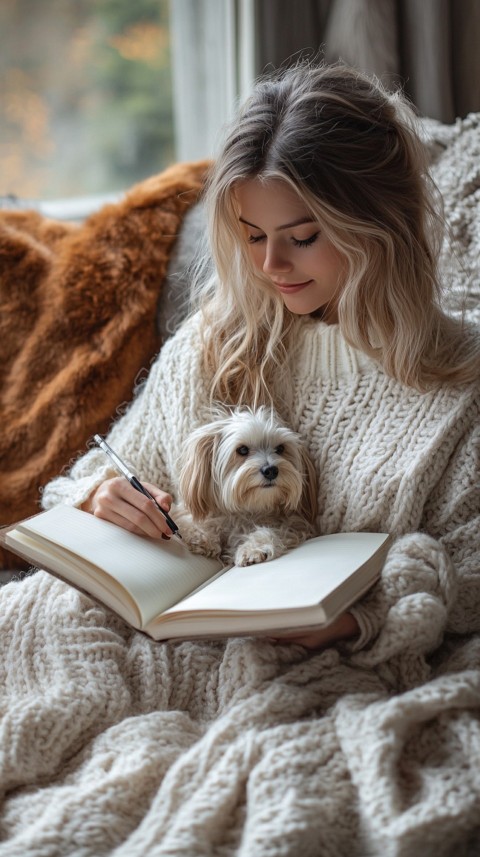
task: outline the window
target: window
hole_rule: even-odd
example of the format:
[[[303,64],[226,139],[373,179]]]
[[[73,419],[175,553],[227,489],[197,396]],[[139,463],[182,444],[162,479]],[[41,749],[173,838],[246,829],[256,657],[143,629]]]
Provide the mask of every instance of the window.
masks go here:
[[[254,32],[254,0],[41,0],[11,0],[0,5],[0,31],[2,35],[0,66],[0,206],[33,205],[49,216],[66,219],[83,217],[136,182],[158,172],[176,160],[192,160],[213,156],[222,126],[238,100],[246,94],[253,79]]]
[[[175,123],[177,135],[177,156],[181,161],[205,157],[212,157],[215,153],[223,126],[231,116],[238,101],[243,99],[250,89],[254,76],[254,0],[172,0],[171,9]]]
[[[17,197],[43,200],[117,192],[162,169],[175,159],[168,0],[41,0],[10,0],[0,5],[0,30],[2,37],[0,62],[0,196],[11,194]]]

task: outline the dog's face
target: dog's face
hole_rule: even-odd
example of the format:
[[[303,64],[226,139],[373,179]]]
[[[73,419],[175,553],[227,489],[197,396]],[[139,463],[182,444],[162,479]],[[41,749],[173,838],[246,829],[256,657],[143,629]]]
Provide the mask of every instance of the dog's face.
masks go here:
[[[187,441],[179,487],[185,504],[195,518],[203,518],[210,514],[270,513],[276,510],[288,512],[301,509],[303,503],[310,519],[315,505],[315,482],[313,468],[306,455],[298,435],[280,423],[273,412],[263,406],[257,410],[239,409],[222,415],[217,419],[195,430]]]

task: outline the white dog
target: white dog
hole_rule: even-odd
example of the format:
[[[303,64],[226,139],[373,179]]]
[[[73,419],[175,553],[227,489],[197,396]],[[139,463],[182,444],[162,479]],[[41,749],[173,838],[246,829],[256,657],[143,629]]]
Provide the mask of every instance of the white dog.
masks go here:
[[[182,503],[171,510],[182,536],[192,551],[220,558],[224,562],[243,566],[275,558],[314,534],[313,524],[316,513],[316,485],[315,472],[298,435],[280,422],[274,412],[264,406],[254,410],[239,408],[231,411],[219,410],[212,421],[195,429],[186,441],[179,484]]]

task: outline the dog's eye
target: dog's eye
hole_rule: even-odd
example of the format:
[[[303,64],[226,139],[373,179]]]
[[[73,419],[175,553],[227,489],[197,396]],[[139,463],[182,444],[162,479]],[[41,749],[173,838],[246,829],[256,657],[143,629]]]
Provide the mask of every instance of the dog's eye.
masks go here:
[[[249,453],[249,449],[247,446],[243,445],[239,447],[238,447],[236,451],[240,456],[247,456]]]
[[[284,452],[285,448],[283,444],[279,444],[275,449],[275,453],[278,455],[282,455]]]

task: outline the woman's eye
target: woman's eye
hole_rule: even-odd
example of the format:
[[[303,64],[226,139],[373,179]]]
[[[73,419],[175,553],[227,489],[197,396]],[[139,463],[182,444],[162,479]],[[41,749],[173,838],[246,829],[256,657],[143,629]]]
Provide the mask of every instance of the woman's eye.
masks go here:
[[[297,239],[293,237],[292,240],[293,244],[298,247],[307,247],[311,245],[318,239],[319,231],[308,238],[303,240]]]
[[[248,237],[248,243],[253,244],[257,243],[263,240],[264,240],[265,236],[263,235],[258,236],[250,235]]]
[[[275,449],[275,453],[278,455],[282,455],[284,452],[285,448],[283,444],[279,444]]]
[[[249,448],[247,446],[243,445],[239,447],[238,447],[236,451],[238,455],[243,456],[247,456],[249,452]]]

